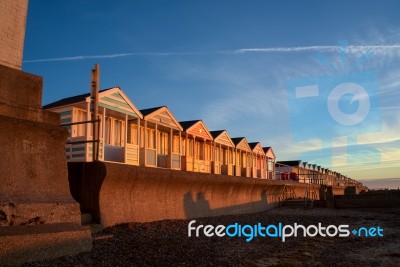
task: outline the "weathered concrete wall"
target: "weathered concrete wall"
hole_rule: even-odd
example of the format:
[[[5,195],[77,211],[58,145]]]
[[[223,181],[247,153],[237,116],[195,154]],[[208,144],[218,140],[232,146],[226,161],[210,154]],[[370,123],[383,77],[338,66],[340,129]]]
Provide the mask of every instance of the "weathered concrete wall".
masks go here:
[[[65,144],[67,137],[67,131],[59,125],[59,114],[49,112],[41,109],[42,78],[0,64],[0,151],[1,155],[0,168],[0,265],[16,265],[29,261],[40,260],[59,256],[70,255],[90,250],[92,245],[91,240],[90,229],[81,226],[80,208],[78,203],[71,197],[67,176],[67,166],[65,158]]]
[[[75,199],[80,202],[83,210],[90,213],[105,226],[128,222],[147,222],[168,219],[181,219],[233,214],[239,214],[263,211],[275,207],[278,203],[285,182],[232,176],[207,174],[156,168],[147,168],[114,163],[94,162],[96,163],[68,163],[71,192]],[[307,184],[290,183],[297,197],[304,197]]]
[[[0,64],[17,69],[21,69],[22,63],[23,51],[25,32],[28,4],[28,0],[0,0]]]
[[[34,218],[39,217],[42,222],[52,221],[80,223],[80,215],[79,206],[70,195],[67,177],[67,167],[65,159],[65,143],[67,136],[66,130],[58,125],[59,121],[59,115],[41,109],[42,78],[37,76],[0,65],[0,146],[3,157],[0,161],[0,179],[1,183],[0,190],[0,208],[6,215],[7,223],[3,220],[0,224],[23,224]],[[46,207],[37,206],[32,209],[32,203],[57,203],[67,205],[61,210],[61,205],[57,209],[61,212],[55,212],[51,215]]]

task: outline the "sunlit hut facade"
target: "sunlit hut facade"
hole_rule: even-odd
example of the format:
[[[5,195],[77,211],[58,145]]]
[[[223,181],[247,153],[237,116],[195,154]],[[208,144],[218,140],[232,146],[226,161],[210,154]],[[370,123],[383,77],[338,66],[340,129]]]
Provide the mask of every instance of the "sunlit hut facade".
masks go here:
[[[275,168],[276,156],[272,148],[273,147],[263,147],[263,150],[265,154],[266,164],[266,171],[265,169],[266,175],[264,176],[268,179],[276,179],[275,174]]]
[[[235,146],[235,176],[251,177],[251,169],[252,165],[251,159],[252,155],[252,151],[245,137],[237,137],[231,139]]]
[[[316,164],[312,164],[312,168],[313,172],[311,183],[320,184],[322,183],[322,177],[321,170],[321,166],[320,166]]]
[[[115,87],[99,91],[98,114],[96,119],[99,119],[98,128],[99,131],[98,140],[93,140],[93,123],[90,123],[91,119],[91,99],[90,94],[84,94],[63,99],[47,105],[44,108],[60,114],[61,118],[61,124],[65,126],[68,130],[69,134],[66,147],[66,155],[67,161],[81,162],[92,161],[93,157],[93,146],[94,142],[98,143],[98,151],[94,152],[98,154],[98,160],[126,163],[134,165],[139,165],[139,148],[137,144],[138,139],[138,134],[135,135],[131,134],[128,137],[128,122],[142,119],[143,117],[139,110],[133,104],[119,87]]]
[[[252,151],[252,158],[251,156],[252,164],[252,177],[255,178],[266,178],[266,174],[265,172],[266,166],[266,162],[264,150],[259,142],[251,142],[253,143],[249,143],[249,145]]]
[[[213,138],[204,123],[200,120],[194,120],[190,121],[186,121],[180,122],[183,129],[182,135],[183,139],[182,164],[182,170],[198,172],[207,173],[211,173],[211,169],[212,145]]]
[[[305,180],[303,181],[306,183],[310,183],[312,180],[313,171],[312,170],[312,165],[310,163],[306,162],[302,162],[302,165],[300,169],[299,167],[299,179]]]
[[[143,119],[139,124],[132,119],[130,131],[137,134],[137,125],[140,125],[140,161],[142,166],[158,167],[176,169],[181,169],[181,139],[182,127],[170,110],[165,106],[139,110],[143,115]]]
[[[210,132],[214,139],[213,143],[212,152],[213,150],[212,157],[212,173],[216,174],[233,175],[235,174],[234,166],[234,162],[235,146],[231,139],[226,130],[220,130],[218,131],[212,131]]]

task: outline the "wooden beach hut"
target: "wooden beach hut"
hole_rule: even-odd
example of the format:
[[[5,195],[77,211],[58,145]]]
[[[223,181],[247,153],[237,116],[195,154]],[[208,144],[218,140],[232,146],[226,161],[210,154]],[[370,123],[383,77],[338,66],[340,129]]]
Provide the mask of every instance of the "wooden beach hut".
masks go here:
[[[302,180],[300,180],[300,175],[302,172],[303,166],[303,162],[300,160],[293,160],[291,161],[278,161],[275,165],[277,179],[284,180],[294,180],[302,182],[305,182]]]
[[[230,175],[234,175],[235,172],[234,167],[234,162],[235,146],[231,139],[226,130],[221,130],[217,131],[212,131],[210,132],[214,139],[213,144],[212,151],[213,149],[212,158],[212,173],[219,174]]]
[[[200,120],[194,120],[190,121],[186,121],[180,122],[183,129],[182,135],[183,141],[182,170],[198,172],[207,173],[211,173],[211,152],[213,138],[204,123]]]
[[[94,152],[98,160],[126,163],[134,165],[139,165],[138,131],[128,137],[128,122],[133,120],[140,121],[143,117],[140,112],[119,87],[115,87],[99,91],[98,113],[97,116],[98,122],[94,129],[99,132],[97,141],[93,139],[93,122],[91,122],[91,97],[89,93],[62,99],[44,106],[43,108],[61,114],[61,125],[68,129],[69,134],[66,147],[66,155],[67,161],[74,162],[85,162],[93,160],[93,154]],[[98,149],[93,149],[93,144],[98,144]]]
[[[265,164],[266,160],[265,159],[265,154],[263,149],[260,143],[258,142],[251,142],[253,143],[249,143],[249,145],[252,150],[252,177],[255,178],[266,178],[266,177],[265,168],[266,170]]]
[[[231,139],[235,146],[235,176],[251,177],[251,163],[252,151],[245,137],[237,137]]]
[[[299,179],[305,183],[310,183],[312,175],[312,170],[311,172],[312,166],[310,163],[306,162],[302,162],[302,166],[301,166],[299,175]]]
[[[265,178],[270,179],[276,179],[275,174],[275,167],[276,157],[272,147],[263,147],[263,148],[265,155],[265,167],[266,165],[265,172]]]
[[[181,133],[183,129],[182,127],[170,110],[165,106],[139,110],[143,115],[143,119],[140,124],[141,137],[140,146],[140,159],[141,165],[145,166],[166,168],[177,169],[181,169]],[[137,124],[133,121],[132,126],[132,130],[136,131]]]

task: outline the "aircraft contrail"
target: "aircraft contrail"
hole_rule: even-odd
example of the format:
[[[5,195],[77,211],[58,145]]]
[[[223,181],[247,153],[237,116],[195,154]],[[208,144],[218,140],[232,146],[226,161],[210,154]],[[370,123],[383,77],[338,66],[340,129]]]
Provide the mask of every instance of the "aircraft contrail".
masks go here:
[[[209,51],[201,52],[136,52],[112,54],[96,55],[87,55],[63,57],[48,58],[27,60],[22,61],[25,63],[34,63],[58,61],[71,61],[91,59],[117,58],[120,57],[143,56],[182,56],[199,55],[222,54],[233,55],[237,54],[260,53],[290,53],[313,52],[339,52],[344,51],[347,53],[368,53],[373,54],[396,55],[400,55],[400,45],[352,45],[348,46],[309,46],[287,47],[254,48],[245,48],[230,50]]]

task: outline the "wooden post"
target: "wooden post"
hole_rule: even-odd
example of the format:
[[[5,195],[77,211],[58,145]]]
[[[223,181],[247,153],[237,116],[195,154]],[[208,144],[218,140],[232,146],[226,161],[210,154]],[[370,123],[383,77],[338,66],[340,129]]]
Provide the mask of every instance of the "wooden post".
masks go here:
[[[189,152],[188,147],[188,135],[186,132],[184,136],[185,148],[185,157],[188,157],[188,150]]]
[[[147,122],[145,119],[144,124],[144,153],[143,151],[144,157],[144,166],[147,166],[147,140],[148,136],[147,131]]]
[[[158,142],[159,144],[158,139],[158,126],[156,122],[155,127],[155,164],[156,168],[158,166],[157,162],[158,156],[158,151],[159,147],[157,146],[159,146]]]
[[[128,135],[127,137],[128,133],[128,116],[129,115],[125,114],[125,130],[124,128],[125,132],[124,145],[125,156],[124,161],[126,164],[127,160],[127,145]]]
[[[93,128],[92,134],[93,132],[93,143],[92,147],[93,147],[92,157],[93,161],[97,161],[98,159],[98,153],[99,143],[98,145],[99,136],[97,124],[97,120],[99,96],[99,78],[100,74],[99,65],[95,63],[94,69],[92,69],[91,82],[91,104],[92,119],[93,123],[92,124]]]
[[[140,167],[140,142],[141,138],[140,123],[140,119],[138,116],[137,121],[137,155],[138,161],[137,163]]]
[[[168,151],[170,159],[170,167],[172,170],[173,166],[173,130],[171,127],[170,132],[170,136],[169,140],[170,144],[168,148]]]
[[[182,156],[182,148],[181,150],[182,143],[181,136],[181,132],[179,129],[179,151],[178,149],[179,153],[179,170],[182,170],[182,164],[181,166]]]
[[[102,158],[104,161],[105,157],[105,145],[106,141],[105,139],[106,133],[105,135],[106,128],[105,130],[106,124],[106,110],[107,109],[103,108],[102,121],[102,133],[103,137],[102,152],[103,150]]]
[[[193,136],[193,150],[192,148],[193,154],[193,170],[194,172],[194,168],[196,159],[196,143],[195,138],[197,137]]]
[[[86,121],[90,121],[91,120],[90,105],[90,100],[86,102]],[[86,143],[88,144],[85,144],[85,155],[86,161],[90,161],[89,156],[90,149],[89,148],[90,143]],[[89,141],[89,133],[90,133],[89,129],[90,129],[88,124],[85,124],[85,140],[88,141]],[[92,157],[91,161],[93,161],[93,156],[94,158],[93,154]],[[92,148],[92,153],[93,151],[93,147]],[[91,144],[93,145],[93,143]]]

